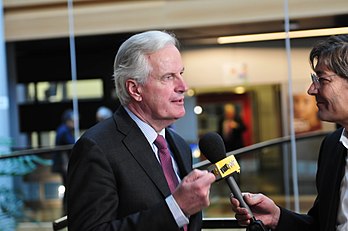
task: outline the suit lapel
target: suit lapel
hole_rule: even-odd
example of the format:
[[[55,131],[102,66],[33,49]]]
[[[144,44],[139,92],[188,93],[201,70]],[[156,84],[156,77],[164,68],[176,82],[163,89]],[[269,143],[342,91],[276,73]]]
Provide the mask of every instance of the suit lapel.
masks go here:
[[[166,139],[170,147],[178,166],[180,174],[180,178],[182,179],[185,176],[190,172],[192,168],[191,163],[191,157],[189,152],[188,154],[185,150],[179,143],[175,142],[175,138],[173,133],[168,129],[166,129]]]
[[[166,181],[165,177],[161,168],[160,164],[154,154],[152,148],[143,134],[139,128],[134,121],[130,118],[128,114],[122,106],[115,115],[118,117],[115,121],[119,130],[125,135],[123,142],[126,147],[129,151],[130,155],[132,155],[142,169],[148,176],[156,186],[163,195],[165,197],[169,195],[170,191]]]

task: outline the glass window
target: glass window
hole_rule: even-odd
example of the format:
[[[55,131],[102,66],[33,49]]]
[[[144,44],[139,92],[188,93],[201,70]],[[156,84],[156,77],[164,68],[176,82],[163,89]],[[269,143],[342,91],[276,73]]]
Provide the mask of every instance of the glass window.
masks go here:
[[[40,200],[40,186],[38,182],[28,182],[23,184],[23,191],[24,199],[27,201],[36,201]]]
[[[41,102],[58,102],[66,100],[72,100],[75,93],[75,86],[73,85],[73,81],[68,81],[64,82],[46,82],[30,83],[26,85],[20,83],[17,87],[17,95],[20,103],[32,103],[36,101]],[[99,99],[103,97],[103,81],[100,79],[91,79],[87,80],[76,80],[76,94],[79,99]]]
[[[60,198],[59,193],[59,187],[62,185],[58,182],[48,182],[44,184],[44,198],[49,200],[50,199],[58,199]]]

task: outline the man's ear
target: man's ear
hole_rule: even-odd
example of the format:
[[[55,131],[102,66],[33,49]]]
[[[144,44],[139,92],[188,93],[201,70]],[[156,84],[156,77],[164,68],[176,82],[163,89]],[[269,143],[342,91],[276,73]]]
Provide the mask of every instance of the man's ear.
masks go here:
[[[132,98],[136,101],[138,101],[138,102],[142,100],[141,91],[141,85],[138,83],[133,79],[128,79],[126,82],[126,88],[128,92],[131,97]]]

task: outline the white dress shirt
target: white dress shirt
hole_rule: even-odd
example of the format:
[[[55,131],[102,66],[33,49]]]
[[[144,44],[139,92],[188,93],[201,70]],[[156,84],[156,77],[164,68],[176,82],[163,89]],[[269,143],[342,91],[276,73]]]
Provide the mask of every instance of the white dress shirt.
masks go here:
[[[345,170],[345,174],[341,182],[340,195],[340,201],[338,210],[337,221],[337,231],[347,231],[348,229],[348,156],[347,154],[345,159],[346,161]],[[348,150],[348,138],[347,133],[345,129],[344,128],[341,136],[340,141]]]

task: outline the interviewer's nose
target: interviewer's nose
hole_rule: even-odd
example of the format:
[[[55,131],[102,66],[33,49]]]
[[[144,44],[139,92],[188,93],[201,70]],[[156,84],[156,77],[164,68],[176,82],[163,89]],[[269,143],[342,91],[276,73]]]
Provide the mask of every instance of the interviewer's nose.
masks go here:
[[[318,93],[318,90],[314,83],[311,83],[311,84],[308,89],[307,92],[309,95],[314,95]]]

